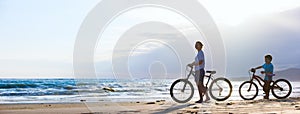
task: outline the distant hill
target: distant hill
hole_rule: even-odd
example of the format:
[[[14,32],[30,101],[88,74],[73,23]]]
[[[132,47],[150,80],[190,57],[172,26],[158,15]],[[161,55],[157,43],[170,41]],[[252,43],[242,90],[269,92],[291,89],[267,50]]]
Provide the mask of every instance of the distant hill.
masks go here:
[[[291,68],[289,69],[284,70],[276,72],[275,71],[276,76],[273,78],[281,78],[288,79],[290,81],[300,81],[300,68]]]

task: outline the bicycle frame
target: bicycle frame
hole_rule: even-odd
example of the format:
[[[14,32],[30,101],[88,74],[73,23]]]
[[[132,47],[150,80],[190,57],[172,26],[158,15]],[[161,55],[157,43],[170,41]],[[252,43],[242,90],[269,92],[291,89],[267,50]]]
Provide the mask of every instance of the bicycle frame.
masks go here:
[[[254,82],[252,81],[255,80],[259,83],[259,84],[262,88],[263,86],[262,82],[265,83],[265,81],[259,76],[255,75],[255,73],[254,71],[250,80],[250,82]],[[270,87],[272,88],[276,88],[282,90],[283,88],[277,85],[275,85],[271,86],[272,84],[271,83],[275,82],[272,80],[270,84]],[[246,91],[250,91],[252,86],[252,83],[251,83],[249,89]]]
[[[208,77],[208,80],[205,85],[205,88],[207,88],[209,81],[214,79],[213,75],[210,73],[209,75],[205,75],[203,76]],[[186,80],[188,80],[191,75],[195,76],[195,71],[193,71],[193,67],[190,67],[191,70],[190,71],[188,75],[187,76]],[[184,92],[185,88],[187,83],[185,83],[183,89],[182,88],[181,92]],[[222,89],[218,84],[216,85],[221,89]]]
[[[258,76],[253,73],[252,78],[251,79],[250,82],[252,82],[255,80],[259,83],[260,86],[263,87],[263,83],[265,83],[265,81],[260,76]],[[251,83],[250,88],[251,88],[252,83]],[[264,82],[262,83],[262,82]]]

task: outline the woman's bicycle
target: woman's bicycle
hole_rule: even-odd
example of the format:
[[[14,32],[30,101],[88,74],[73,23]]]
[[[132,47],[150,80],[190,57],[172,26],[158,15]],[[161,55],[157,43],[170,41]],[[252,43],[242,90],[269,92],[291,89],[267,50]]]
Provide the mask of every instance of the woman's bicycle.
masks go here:
[[[172,99],[177,102],[180,103],[185,103],[191,100],[194,94],[194,88],[191,82],[188,80],[191,75],[195,76],[195,71],[193,71],[193,67],[187,66],[186,69],[190,68],[189,74],[188,74],[186,78],[176,80],[176,81],[172,83],[170,90],[170,94]],[[212,98],[218,101],[223,101],[227,99],[231,96],[232,91],[232,87],[231,83],[228,79],[224,78],[218,78],[214,79],[213,74],[217,73],[215,72],[217,71],[206,71],[206,73],[210,74],[204,76],[208,78],[205,86],[207,89],[208,83],[211,81],[209,80],[213,80],[210,85],[208,91],[209,89],[209,93]]]
[[[258,87],[256,83],[254,83],[254,80],[256,80],[262,88],[263,86],[263,82],[265,83],[263,79],[259,76],[255,75],[256,70],[249,70],[250,80],[251,81],[246,81],[241,84],[239,88],[239,93],[242,99],[247,100],[252,100],[256,98],[258,94]],[[275,81],[272,80],[270,84],[271,85],[270,88],[273,95],[275,97],[279,99],[283,99],[288,97],[291,93],[292,91],[292,87],[289,81],[285,79],[279,79]],[[274,76],[275,76],[275,74],[271,75]],[[252,71],[252,75],[251,77],[251,73]]]

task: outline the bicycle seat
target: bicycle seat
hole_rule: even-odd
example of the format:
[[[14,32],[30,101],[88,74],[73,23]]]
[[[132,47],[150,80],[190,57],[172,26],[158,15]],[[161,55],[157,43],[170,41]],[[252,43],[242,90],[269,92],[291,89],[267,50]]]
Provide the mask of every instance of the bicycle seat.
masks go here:
[[[217,72],[215,71],[206,71],[206,73],[215,74]]]
[[[270,74],[267,76],[275,76],[275,74]]]

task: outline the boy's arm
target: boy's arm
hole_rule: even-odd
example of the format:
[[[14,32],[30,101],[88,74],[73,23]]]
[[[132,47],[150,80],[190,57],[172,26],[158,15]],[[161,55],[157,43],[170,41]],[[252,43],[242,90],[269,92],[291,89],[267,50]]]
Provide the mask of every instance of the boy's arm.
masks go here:
[[[266,74],[268,76],[272,76],[273,74],[274,73],[270,72],[261,71],[262,74]]]
[[[251,71],[254,72],[255,72],[256,69],[259,69],[263,67],[261,66],[259,66],[255,68],[251,68]]]
[[[274,73],[270,72],[264,72],[268,75],[272,75]]]
[[[259,66],[253,69],[256,69],[254,70],[262,68],[262,66]]]

